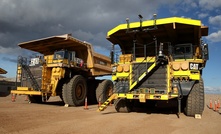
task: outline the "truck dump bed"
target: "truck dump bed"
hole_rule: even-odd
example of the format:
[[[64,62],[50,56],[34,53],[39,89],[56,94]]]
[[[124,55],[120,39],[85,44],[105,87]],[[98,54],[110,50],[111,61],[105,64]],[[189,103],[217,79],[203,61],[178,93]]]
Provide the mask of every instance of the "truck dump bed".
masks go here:
[[[64,35],[54,36],[36,40],[25,42],[19,44],[18,43],[19,47],[29,50],[33,51],[38,52],[44,55],[44,56],[49,55],[53,55],[55,51],[63,50],[74,51],[80,55],[80,58],[84,60],[84,61],[87,65],[87,68],[90,69],[91,75],[94,76],[100,76],[107,75],[111,74],[112,70],[111,69],[111,62],[110,58],[104,55],[99,54],[95,52],[94,52],[93,48],[91,44],[85,41],[82,41],[71,36],[71,34],[66,34]]]
[[[6,74],[8,72],[4,70],[5,69],[0,68],[0,74]]]
[[[70,34],[64,34],[66,35],[54,36],[46,38],[38,39],[39,40],[34,40],[26,42],[25,42],[18,44],[21,48],[23,48],[37,52],[38,52],[45,55],[49,55],[54,53],[54,52],[62,49],[66,49],[70,51],[75,51],[76,49],[87,50],[88,46],[91,50],[91,44],[90,44],[86,42],[81,41],[73,37],[72,38]]]

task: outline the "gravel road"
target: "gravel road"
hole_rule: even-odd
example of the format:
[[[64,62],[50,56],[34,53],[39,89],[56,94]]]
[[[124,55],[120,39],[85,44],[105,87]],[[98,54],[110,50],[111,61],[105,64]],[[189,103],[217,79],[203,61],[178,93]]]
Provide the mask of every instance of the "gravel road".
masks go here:
[[[25,100],[25,96],[17,96],[16,101],[11,103],[11,96],[4,97],[0,97],[0,134],[47,134],[117,134],[122,133],[133,134],[147,133],[154,134],[185,134],[221,134],[221,114],[210,109],[206,106],[203,114],[201,119],[196,119],[192,117],[187,117],[182,112],[179,119],[172,110],[164,109],[159,109],[152,111],[147,112],[145,111],[140,111],[128,113],[117,113],[114,108],[114,106],[109,106],[105,111],[101,112],[97,112],[97,105],[89,105],[87,110],[83,110],[84,106],[78,107],[64,107],[63,104],[58,97],[51,97],[46,104],[36,104],[32,103],[30,104]],[[209,105],[209,101],[210,99],[214,100],[220,98],[221,100],[221,95],[206,95],[205,105]]]

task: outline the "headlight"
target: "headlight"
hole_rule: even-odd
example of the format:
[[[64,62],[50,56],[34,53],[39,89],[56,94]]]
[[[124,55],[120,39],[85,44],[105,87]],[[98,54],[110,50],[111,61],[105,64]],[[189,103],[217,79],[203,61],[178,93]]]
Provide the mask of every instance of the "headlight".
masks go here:
[[[119,72],[119,73],[123,71],[123,67],[121,66],[117,66],[117,72]]]
[[[124,65],[124,72],[129,72],[130,70],[130,66],[128,65]]]
[[[182,63],[181,67],[183,71],[184,70],[188,70],[188,64],[189,63],[186,62]]]
[[[176,71],[178,71],[180,68],[180,63],[173,63],[172,68]]]

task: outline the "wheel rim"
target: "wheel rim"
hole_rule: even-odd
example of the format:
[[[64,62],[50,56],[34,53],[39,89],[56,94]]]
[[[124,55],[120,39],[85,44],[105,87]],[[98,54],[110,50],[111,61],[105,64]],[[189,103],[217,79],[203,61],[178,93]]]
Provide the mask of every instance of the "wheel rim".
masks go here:
[[[84,88],[82,84],[78,84],[75,91],[75,95],[77,99],[82,99],[83,97],[84,92]]]

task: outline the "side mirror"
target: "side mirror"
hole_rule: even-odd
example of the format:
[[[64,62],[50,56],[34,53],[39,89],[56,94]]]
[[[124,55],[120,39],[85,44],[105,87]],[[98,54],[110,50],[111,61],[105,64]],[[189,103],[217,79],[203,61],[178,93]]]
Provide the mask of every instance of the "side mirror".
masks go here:
[[[203,44],[202,48],[202,52],[203,58],[204,59],[208,60],[209,59],[209,55],[208,44]]]
[[[114,64],[114,60],[115,48],[114,46],[116,45],[112,44],[112,50],[110,52],[111,60],[111,64]]]

